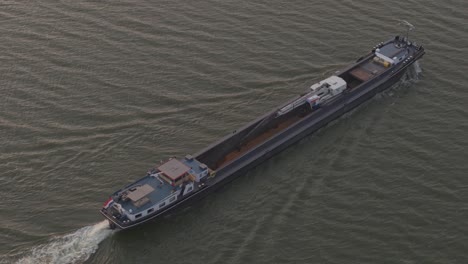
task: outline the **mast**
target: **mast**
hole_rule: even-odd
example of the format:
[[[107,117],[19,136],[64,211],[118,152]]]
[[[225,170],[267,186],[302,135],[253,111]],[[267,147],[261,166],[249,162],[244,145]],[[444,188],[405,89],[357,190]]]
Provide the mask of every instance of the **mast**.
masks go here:
[[[407,29],[406,35],[406,39],[409,40],[409,32],[415,29],[415,26],[408,22],[409,21],[404,20],[400,20],[399,24],[405,26]]]

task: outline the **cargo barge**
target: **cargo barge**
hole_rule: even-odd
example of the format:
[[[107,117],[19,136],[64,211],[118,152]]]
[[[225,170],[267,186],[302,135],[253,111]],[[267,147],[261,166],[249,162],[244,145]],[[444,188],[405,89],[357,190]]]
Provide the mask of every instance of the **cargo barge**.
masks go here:
[[[140,179],[113,193],[100,211],[109,222],[111,228],[126,229],[142,224],[158,217],[188,202],[201,198],[211,191],[241,175],[311,133],[356,107],[397,82],[412,64],[422,57],[425,52],[423,47],[400,35],[387,41],[379,43],[371,51],[343,70],[311,86],[307,92],[262,116],[194,155],[189,155],[179,159],[174,157],[156,166]]]

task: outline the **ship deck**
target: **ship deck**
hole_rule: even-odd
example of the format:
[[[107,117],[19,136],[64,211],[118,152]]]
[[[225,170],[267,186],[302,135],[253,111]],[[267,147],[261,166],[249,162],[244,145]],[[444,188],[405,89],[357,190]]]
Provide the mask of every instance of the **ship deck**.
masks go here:
[[[384,72],[387,68],[371,59],[370,59],[350,71],[351,75],[357,79],[363,82],[365,82],[379,75]]]
[[[136,213],[147,209],[156,204],[171,194],[174,189],[175,188],[165,181],[160,182],[159,180],[151,176],[147,176],[132,184],[129,188],[140,186],[147,184],[153,188],[154,190],[147,195],[144,199],[149,199],[145,203],[140,205],[141,206],[136,206],[134,202],[130,199],[126,201],[120,201],[123,208],[128,211],[132,210],[132,213]]]
[[[218,166],[221,167],[227,164],[236,159],[240,156],[246,153],[255,147],[266,141],[276,135],[301,119],[301,117],[297,116],[293,116],[279,124],[275,127],[266,131],[265,132],[243,144],[240,149],[237,149],[227,154]]]

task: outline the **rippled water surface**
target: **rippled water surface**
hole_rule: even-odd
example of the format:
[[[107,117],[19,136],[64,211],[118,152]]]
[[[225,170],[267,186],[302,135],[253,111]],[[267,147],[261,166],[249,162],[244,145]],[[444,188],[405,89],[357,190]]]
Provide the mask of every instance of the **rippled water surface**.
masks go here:
[[[435,1],[355,1],[349,0],[327,1],[144,1],[9,1],[0,1],[0,195],[0,263],[395,263],[467,263],[468,172],[468,63],[467,0]],[[163,158],[194,153],[272,108],[302,92],[312,84],[353,62],[376,44],[404,31],[398,24],[399,19],[406,19],[417,27],[409,36],[425,46],[427,53],[420,62],[421,74],[409,74],[404,81],[273,158],[205,199],[155,222],[124,232],[109,231],[98,210],[111,192],[144,175],[147,169]]]

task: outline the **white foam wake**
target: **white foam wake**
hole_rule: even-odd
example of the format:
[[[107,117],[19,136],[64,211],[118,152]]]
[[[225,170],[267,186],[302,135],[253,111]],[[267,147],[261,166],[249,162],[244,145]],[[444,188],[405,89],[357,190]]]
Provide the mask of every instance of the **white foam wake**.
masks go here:
[[[49,243],[35,247],[29,254],[18,261],[17,264],[60,263],[72,263],[83,262],[89,258],[97,249],[100,242],[110,235],[114,232],[108,228],[108,221],[103,221],[92,226],[84,227],[73,233],[58,237],[52,239]]]
[[[406,74],[406,80],[419,80],[419,77],[422,71],[421,67],[418,61],[415,62],[411,65],[413,66],[410,66]]]

